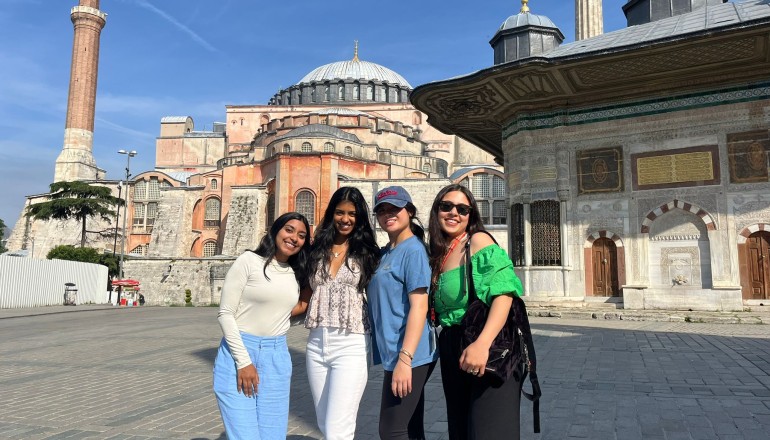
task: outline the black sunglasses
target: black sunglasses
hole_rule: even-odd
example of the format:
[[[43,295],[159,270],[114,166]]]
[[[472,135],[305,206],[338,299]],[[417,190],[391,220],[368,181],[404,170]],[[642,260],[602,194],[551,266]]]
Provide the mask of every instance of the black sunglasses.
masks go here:
[[[451,202],[447,201],[441,201],[438,205],[439,210],[446,213],[451,212],[453,208],[456,208],[458,215],[465,216],[469,214],[472,208],[470,206],[463,204],[455,204]]]

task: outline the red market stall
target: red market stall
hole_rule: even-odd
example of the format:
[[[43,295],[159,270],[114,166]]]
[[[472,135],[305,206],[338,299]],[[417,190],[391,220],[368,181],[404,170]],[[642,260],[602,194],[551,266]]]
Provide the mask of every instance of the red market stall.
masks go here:
[[[139,306],[139,295],[140,285],[139,281],[131,279],[117,279],[112,282],[113,288],[118,287],[120,292],[120,306]]]

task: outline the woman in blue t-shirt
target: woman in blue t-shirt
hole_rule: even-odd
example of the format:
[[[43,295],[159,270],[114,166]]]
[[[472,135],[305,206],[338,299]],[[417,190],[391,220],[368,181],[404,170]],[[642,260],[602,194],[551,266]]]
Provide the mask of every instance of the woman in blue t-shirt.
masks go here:
[[[424,439],[423,417],[424,407],[424,387],[436,364],[438,356],[432,330],[427,321],[428,301],[428,290],[431,274],[424,238],[424,229],[415,221],[416,209],[407,191],[399,186],[392,186],[379,191],[375,197],[374,210],[380,227],[388,234],[389,242],[383,249],[379,265],[367,288],[374,339],[385,371],[382,391],[379,429],[380,439]]]

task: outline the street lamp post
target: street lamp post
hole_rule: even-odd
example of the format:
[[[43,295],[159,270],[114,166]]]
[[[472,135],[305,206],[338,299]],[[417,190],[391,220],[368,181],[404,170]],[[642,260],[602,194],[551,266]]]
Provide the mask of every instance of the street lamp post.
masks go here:
[[[124,207],[123,226],[123,231],[121,239],[121,252],[119,262],[119,275],[122,280],[124,277],[124,258],[125,250],[126,228],[126,224],[129,190],[128,181],[130,177],[130,158],[136,156],[137,152],[133,150],[129,151],[120,149],[117,153],[121,154],[125,154],[127,158],[125,173],[126,171],[124,184],[126,188],[125,194],[126,198]]]

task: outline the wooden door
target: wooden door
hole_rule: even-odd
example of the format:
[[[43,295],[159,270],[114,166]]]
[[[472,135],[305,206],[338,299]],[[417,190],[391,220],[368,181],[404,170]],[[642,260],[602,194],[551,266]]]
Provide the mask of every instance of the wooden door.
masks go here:
[[[749,299],[770,299],[770,232],[766,231],[758,231],[750,236],[747,240],[748,273],[750,286]]]
[[[596,296],[619,296],[617,257],[617,249],[613,241],[607,238],[599,238],[593,242],[592,249],[593,279],[593,294]]]

